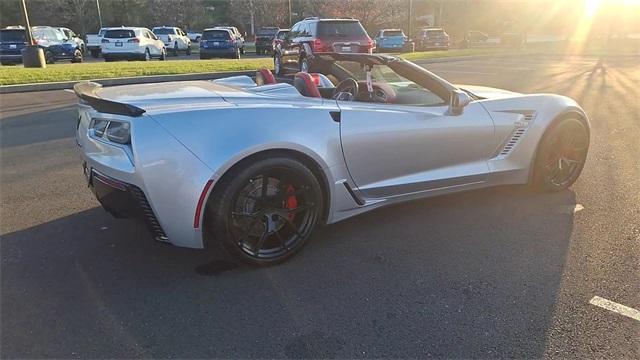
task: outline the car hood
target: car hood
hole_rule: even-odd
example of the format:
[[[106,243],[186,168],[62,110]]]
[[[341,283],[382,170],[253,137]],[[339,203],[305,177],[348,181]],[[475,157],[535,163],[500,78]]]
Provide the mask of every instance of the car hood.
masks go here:
[[[489,87],[473,85],[456,85],[456,87],[469,92],[481,98],[492,99],[496,99],[512,97],[517,96],[522,94],[507,90]]]

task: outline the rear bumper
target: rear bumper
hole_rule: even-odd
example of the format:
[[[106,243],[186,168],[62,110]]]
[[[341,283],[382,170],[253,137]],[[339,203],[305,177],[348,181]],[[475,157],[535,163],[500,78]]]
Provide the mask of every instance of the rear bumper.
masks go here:
[[[110,58],[119,59],[137,59],[145,57],[143,52],[113,52],[107,51],[106,53],[103,49],[102,54],[102,55]]]
[[[200,55],[203,56],[230,56],[235,54],[236,52],[236,48],[218,49],[204,48],[200,48]]]
[[[0,61],[5,62],[21,63],[22,61],[22,55],[12,54],[0,54]]]
[[[86,163],[83,164],[84,171],[88,178],[89,187],[104,209],[116,218],[132,218],[144,221],[155,240],[167,242],[168,239],[150,205],[143,191],[137,186],[120,181],[103,174],[94,169],[88,169]]]

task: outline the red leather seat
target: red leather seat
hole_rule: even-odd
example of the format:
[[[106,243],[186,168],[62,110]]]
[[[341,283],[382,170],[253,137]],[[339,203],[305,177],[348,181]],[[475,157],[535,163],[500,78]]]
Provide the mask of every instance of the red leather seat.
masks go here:
[[[256,73],[256,79],[255,81],[258,86],[272,84],[278,83],[277,82],[273,74],[269,69],[264,68],[259,70]]]
[[[316,83],[312,77],[309,73],[301,72],[297,72],[294,77],[294,85],[296,88],[303,96],[320,98],[321,96]]]

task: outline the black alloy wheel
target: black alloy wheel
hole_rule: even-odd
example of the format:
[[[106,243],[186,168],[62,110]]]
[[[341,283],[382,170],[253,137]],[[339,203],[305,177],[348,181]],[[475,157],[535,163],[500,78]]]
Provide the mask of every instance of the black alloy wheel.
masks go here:
[[[217,184],[223,188],[209,201],[207,224],[212,219],[214,233],[211,238],[215,240],[220,239],[226,250],[238,260],[251,265],[265,266],[281,263],[302,249],[315,227],[320,221],[323,209],[323,199],[320,184],[311,171],[299,162],[290,158],[276,157],[259,161],[233,174],[227,184]]]
[[[559,191],[568,188],[577,180],[584,166],[589,146],[589,131],[585,122],[574,118],[567,118],[559,121],[550,128],[540,144],[535,166],[533,186],[539,190],[550,192]]]

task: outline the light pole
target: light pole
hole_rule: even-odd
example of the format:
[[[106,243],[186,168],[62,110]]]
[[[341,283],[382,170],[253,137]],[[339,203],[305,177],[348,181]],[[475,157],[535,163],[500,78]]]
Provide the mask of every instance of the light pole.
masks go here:
[[[289,23],[289,28],[291,27],[292,23],[292,15],[291,0],[288,0],[288,7]]]
[[[26,25],[25,30],[25,37],[28,44],[25,46],[21,52],[24,67],[29,68],[46,68],[46,63],[43,50],[36,45],[32,35],[32,34],[27,10],[25,0],[22,0],[21,3],[24,19]]]
[[[96,0],[97,11],[98,15],[100,28],[104,27],[103,26],[101,15],[99,0]]]

